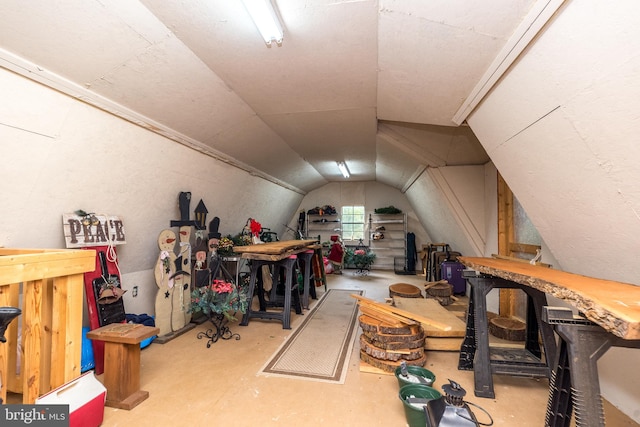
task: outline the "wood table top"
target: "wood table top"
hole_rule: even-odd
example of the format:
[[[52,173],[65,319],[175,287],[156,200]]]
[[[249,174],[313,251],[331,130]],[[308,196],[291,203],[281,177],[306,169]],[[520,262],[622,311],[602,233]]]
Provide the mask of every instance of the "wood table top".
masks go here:
[[[233,251],[241,254],[243,258],[272,261],[277,261],[285,258],[291,255],[299,253],[309,249],[314,249],[319,246],[316,239],[309,239],[305,240],[291,240],[271,242],[260,244],[241,246],[234,246]]]
[[[149,338],[159,333],[159,328],[140,324],[126,323],[112,323],[90,331],[86,335],[88,339],[110,342],[130,344],[138,344],[145,339]]]
[[[640,339],[640,286],[632,284],[600,279],[510,260],[473,257],[459,257],[458,260],[466,266],[476,271],[508,280],[537,289],[569,303],[577,309],[587,318],[609,332],[624,339]]]

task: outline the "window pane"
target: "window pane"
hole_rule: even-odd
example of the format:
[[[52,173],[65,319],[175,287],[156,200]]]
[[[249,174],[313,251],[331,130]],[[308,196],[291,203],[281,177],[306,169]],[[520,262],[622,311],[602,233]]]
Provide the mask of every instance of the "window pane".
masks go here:
[[[342,206],[342,236],[343,240],[357,241],[364,238],[365,220],[365,206]]]

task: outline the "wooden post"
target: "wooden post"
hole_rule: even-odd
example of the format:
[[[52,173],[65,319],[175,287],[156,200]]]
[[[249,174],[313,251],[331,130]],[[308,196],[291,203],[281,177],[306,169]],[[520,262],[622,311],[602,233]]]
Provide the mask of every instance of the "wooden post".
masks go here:
[[[86,333],[89,339],[105,341],[105,353],[104,384],[107,390],[106,406],[129,410],[133,408],[148,398],[149,393],[140,389],[140,342],[159,333],[159,328],[135,324],[110,324]]]
[[[506,256],[510,256],[510,244],[514,241],[513,194],[507,184],[499,173],[497,174],[498,182],[497,188],[498,194],[498,254]],[[499,315],[505,317],[510,317],[516,313],[516,290],[512,289],[499,289]]]

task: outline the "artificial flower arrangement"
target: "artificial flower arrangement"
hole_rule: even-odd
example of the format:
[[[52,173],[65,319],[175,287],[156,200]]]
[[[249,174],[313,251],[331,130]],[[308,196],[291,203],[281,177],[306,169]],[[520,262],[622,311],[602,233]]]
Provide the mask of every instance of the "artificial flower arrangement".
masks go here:
[[[228,235],[223,237],[218,241],[217,248],[217,254],[222,257],[228,257],[236,255],[233,247],[240,246],[244,246],[252,244],[250,236],[245,235],[241,234],[238,234],[234,236]]]
[[[346,248],[344,261],[346,265],[354,265],[358,269],[369,269],[371,265],[374,261],[376,257],[375,253],[369,250],[369,248],[363,248],[360,247],[356,248]]]
[[[193,313],[201,312],[208,316],[215,314],[223,314],[227,320],[232,321],[237,320],[235,316],[236,312],[245,313],[247,310],[249,301],[247,295],[245,286],[238,286],[231,281],[218,279],[214,279],[210,285],[199,287],[194,290],[191,295],[191,305],[190,312]]]

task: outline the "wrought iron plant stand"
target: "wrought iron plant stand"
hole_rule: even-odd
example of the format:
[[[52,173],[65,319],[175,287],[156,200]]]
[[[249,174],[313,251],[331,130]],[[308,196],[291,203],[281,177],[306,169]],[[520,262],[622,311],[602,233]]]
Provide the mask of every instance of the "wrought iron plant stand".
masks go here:
[[[207,316],[208,320],[212,323],[213,327],[206,330],[207,331],[202,331],[197,334],[197,339],[208,338],[207,344],[207,348],[210,348],[212,344],[218,341],[218,339],[229,340],[233,338],[240,340],[241,336],[237,333],[232,333],[228,325],[229,321],[224,313],[209,313]]]
[[[197,337],[199,339],[208,338],[207,344],[207,348],[209,348],[220,339],[227,340],[235,339],[240,340],[241,336],[237,333],[233,333],[228,325],[231,318],[235,317],[237,311],[234,311],[233,315],[226,313],[220,313],[212,312],[204,313],[208,321],[214,326],[204,331],[198,332]],[[209,283],[220,274],[225,280],[229,281],[239,288],[239,284],[235,282],[231,275],[222,263],[222,259],[214,252],[210,258],[210,272]]]

